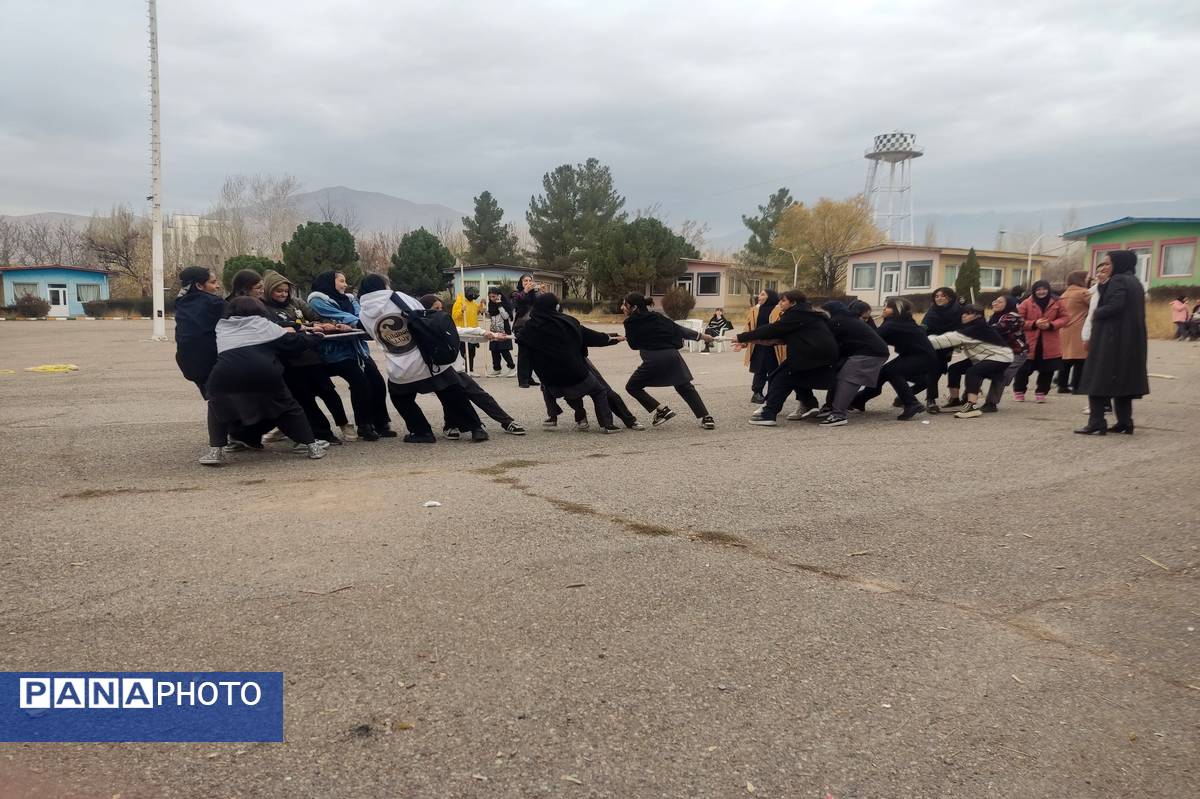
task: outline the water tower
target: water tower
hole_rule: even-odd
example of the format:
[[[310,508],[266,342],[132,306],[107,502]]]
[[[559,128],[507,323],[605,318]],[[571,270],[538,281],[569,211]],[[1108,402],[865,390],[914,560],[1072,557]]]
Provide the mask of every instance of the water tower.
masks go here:
[[[897,132],[874,136],[874,147],[865,154],[869,163],[865,194],[873,214],[875,224],[884,231],[888,241],[901,244],[914,244],[914,229],[911,188],[911,162],[923,154],[922,149],[916,146],[914,134]],[[880,168],[881,163],[886,164],[886,176]]]

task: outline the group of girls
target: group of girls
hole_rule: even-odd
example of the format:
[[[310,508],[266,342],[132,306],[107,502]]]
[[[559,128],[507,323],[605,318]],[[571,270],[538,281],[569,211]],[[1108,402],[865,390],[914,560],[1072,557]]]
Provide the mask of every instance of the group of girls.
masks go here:
[[[997,411],[1007,385],[1012,384],[1014,402],[1025,402],[1031,377],[1037,373],[1033,401],[1043,404],[1055,382],[1060,393],[1089,395],[1089,425],[1074,432],[1088,435],[1133,432],[1131,400],[1146,394],[1146,339],[1142,287],[1132,275],[1137,257],[1128,251],[1114,251],[1098,267],[1094,281],[1084,272],[1071,272],[1062,295],[1055,295],[1048,281],[1036,281],[1027,296],[1002,295],[990,302],[990,319],[981,305],[962,303],[950,287],[937,288],[920,324],[914,319],[912,303],[902,298],[887,299],[876,329],[869,304],[829,302],[813,309],[801,291],[762,291],[734,348],[748,350],[745,357],[753,376],[751,401],[762,406],[751,416],[751,424],[773,426],[788,396],[794,393],[800,403],[787,419],[819,418],[823,427],[847,425],[847,411],[863,412],[885,382],[894,388],[900,421],[953,408],[955,417],[966,420]],[[938,405],[938,387],[945,374],[948,400]],[[827,389],[825,403],[818,406],[813,389]],[[1108,428],[1103,415],[1115,412],[1118,424]],[[955,351],[965,357],[953,362]]]

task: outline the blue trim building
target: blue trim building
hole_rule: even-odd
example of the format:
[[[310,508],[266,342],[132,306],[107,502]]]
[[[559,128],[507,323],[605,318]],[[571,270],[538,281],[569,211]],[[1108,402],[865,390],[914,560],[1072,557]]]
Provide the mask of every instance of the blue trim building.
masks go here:
[[[83,302],[109,299],[108,271],[102,267],[49,264],[45,265],[0,265],[0,286],[3,296],[2,305],[13,305],[19,297],[29,293],[51,303],[50,317],[85,316]]]
[[[562,275],[554,273],[499,264],[486,264],[463,267],[461,274],[459,269],[447,270],[447,278],[452,277],[451,289],[455,297],[459,296],[463,291],[462,281],[465,277],[466,286],[479,289],[480,297],[486,299],[487,287],[506,283],[516,286],[523,274],[530,273],[538,282],[546,284],[548,290],[562,298],[563,282]]]

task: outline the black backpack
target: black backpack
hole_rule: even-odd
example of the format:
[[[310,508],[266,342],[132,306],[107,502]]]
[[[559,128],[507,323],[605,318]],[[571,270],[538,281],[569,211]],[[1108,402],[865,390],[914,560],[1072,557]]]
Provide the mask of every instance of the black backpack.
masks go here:
[[[407,325],[408,330],[421,353],[423,359],[432,371],[436,372],[435,366],[447,366],[455,363],[460,354],[460,341],[456,326],[450,316],[443,311],[421,310],[409,308],[394,291],[390,300],[401,309],[401,314]]]

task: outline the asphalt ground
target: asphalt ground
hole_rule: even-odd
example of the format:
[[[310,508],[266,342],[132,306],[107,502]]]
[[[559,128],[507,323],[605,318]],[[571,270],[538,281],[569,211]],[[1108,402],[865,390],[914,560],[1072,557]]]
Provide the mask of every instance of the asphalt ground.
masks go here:
[[[890,390],[845,428],[825,429],[803,422],[751,428],[748,379],[740,354],[685,355],[719,427],[704,432],[669,389],[655,391],[683,413],[661,429],[615,435],[541,430],[541,396],[504,378],[483,383],[531,432],[521,439],[493,431],[490,443],[352,443],[312,462],[274,445],[211,470],[195,463],[205,442],[203,401],[175,369],[173,344],[147,342],[149,322],[0,322],[0,389],[0,431],[4,445],[0,556],[0,670],[284,671],[286,744],[0,744],[0,796],[161,797],[1186,797],[1200,795],[1200,537],[1197,520],[1200,346],[1152,341],[1150,367],[1152,396],[1135,404],[1136,436],[1076,437],[1083,398],[1055,395],[1045,404],[1003,402],[1000,413],[972,420],[895,421]],[[623,346],[594,351],[594,360],[616,386],[636,367],[636,355]],[[73,374],[29,374],[29,365],[77,363]],[[436,401],[421,402],[438,427]]]

